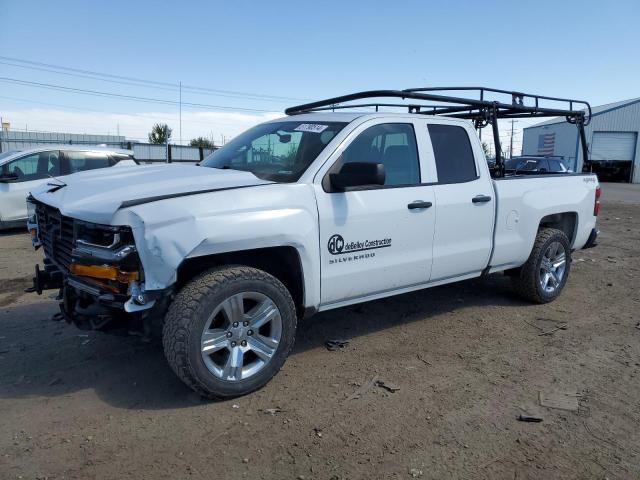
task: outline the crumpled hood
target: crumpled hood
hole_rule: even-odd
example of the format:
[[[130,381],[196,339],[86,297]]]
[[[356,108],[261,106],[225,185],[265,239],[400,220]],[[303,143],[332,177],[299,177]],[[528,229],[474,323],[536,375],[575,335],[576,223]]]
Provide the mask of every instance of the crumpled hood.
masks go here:
[[[133,205],[175,196],[194,194],[217,190],[271,183],[260,179],[248,172],[171,164],[162,165],[99,169],[56,178],[35,189],[31,193],[35,199],[59,209],[63,215],[95,223],[109,224],[114,214],[118,209]],[[55,186],[65,184],[61,189]]]

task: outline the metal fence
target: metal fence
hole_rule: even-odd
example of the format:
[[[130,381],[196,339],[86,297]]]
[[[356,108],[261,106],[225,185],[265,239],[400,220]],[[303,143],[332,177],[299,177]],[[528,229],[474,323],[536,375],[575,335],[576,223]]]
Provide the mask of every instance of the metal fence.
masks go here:
[[[106,135],[96,135],[74,134],[47,132],[13,131],[0,131],[0,152],[12,150],[20,150],[52,144],[77,145],[105,145],[116,148],[123,148],[121,145],[127,142],[124,136]]]
[[[171,145],[163,145],[136,143],[132,143],[128,148],[134,152],[134,157],[139,161],[145,163],[156,163],[160,162],[173,163],[193,163],[201,161],[216,149],[210,148]]]
[[[142,163],[193,163],[201,161],[218,147],[209,148],[175,145],[160,145],[127,141],[124,136],[71,134],[43,132],[0,131],[0,153],[12,150],[21,150],[40,147],[44,145],[86,145],[87,147],[98,146],[121,149],[133,150],[134,157]]]

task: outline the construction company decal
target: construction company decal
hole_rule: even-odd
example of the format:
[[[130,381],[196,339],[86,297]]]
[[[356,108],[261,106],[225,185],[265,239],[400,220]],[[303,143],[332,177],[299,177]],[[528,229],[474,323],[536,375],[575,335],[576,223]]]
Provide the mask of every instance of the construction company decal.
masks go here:
[[[327,245],[328,252],[338,258],[329,258],[329,264],[351,262],[375,257],[376,253],[373,250],[392,246],[392,238],[374,239],[369,239],[362,241],[345,241],[341,235],[335,234],[329,238]]]

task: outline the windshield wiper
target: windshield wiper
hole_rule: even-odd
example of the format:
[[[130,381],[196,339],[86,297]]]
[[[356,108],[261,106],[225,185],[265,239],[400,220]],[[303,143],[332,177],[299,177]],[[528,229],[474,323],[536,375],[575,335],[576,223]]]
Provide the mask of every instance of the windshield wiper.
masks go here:
[[[208,168],[221,169],[226,169],[224,170],[231,169],[235,169],[229,165],[223,165],[221,166],[211,166]]]
[[[57,178],[50,174],[47,175],[53,180],[61,183],[47,183],[47,186],[51,186],[52,188],[47,191],[47,193],[52,193],[57,191],[67,186],[67,184],[63,181]]]

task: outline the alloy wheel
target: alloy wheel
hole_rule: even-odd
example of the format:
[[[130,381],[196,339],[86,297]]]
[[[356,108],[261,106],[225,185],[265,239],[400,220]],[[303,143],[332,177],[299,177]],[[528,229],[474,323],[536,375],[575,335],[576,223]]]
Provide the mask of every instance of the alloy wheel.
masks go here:
[[[257,292],[241,292],[228,297],[217,306],[207,320],[201,339],[201,350],[202,358],[208,370],[216,377],[226,381],[237,381],[244,380],[254,375],[265,367],[275,354],[282,337],[282,320],[280,312],[274,301],[264,294]]]
[[[561,285],[566,269],[566,253],[565,248],[561,242],[554,241],[546,249],[540,265],[539,280],[542,290],[548,293],[553,293]]]

